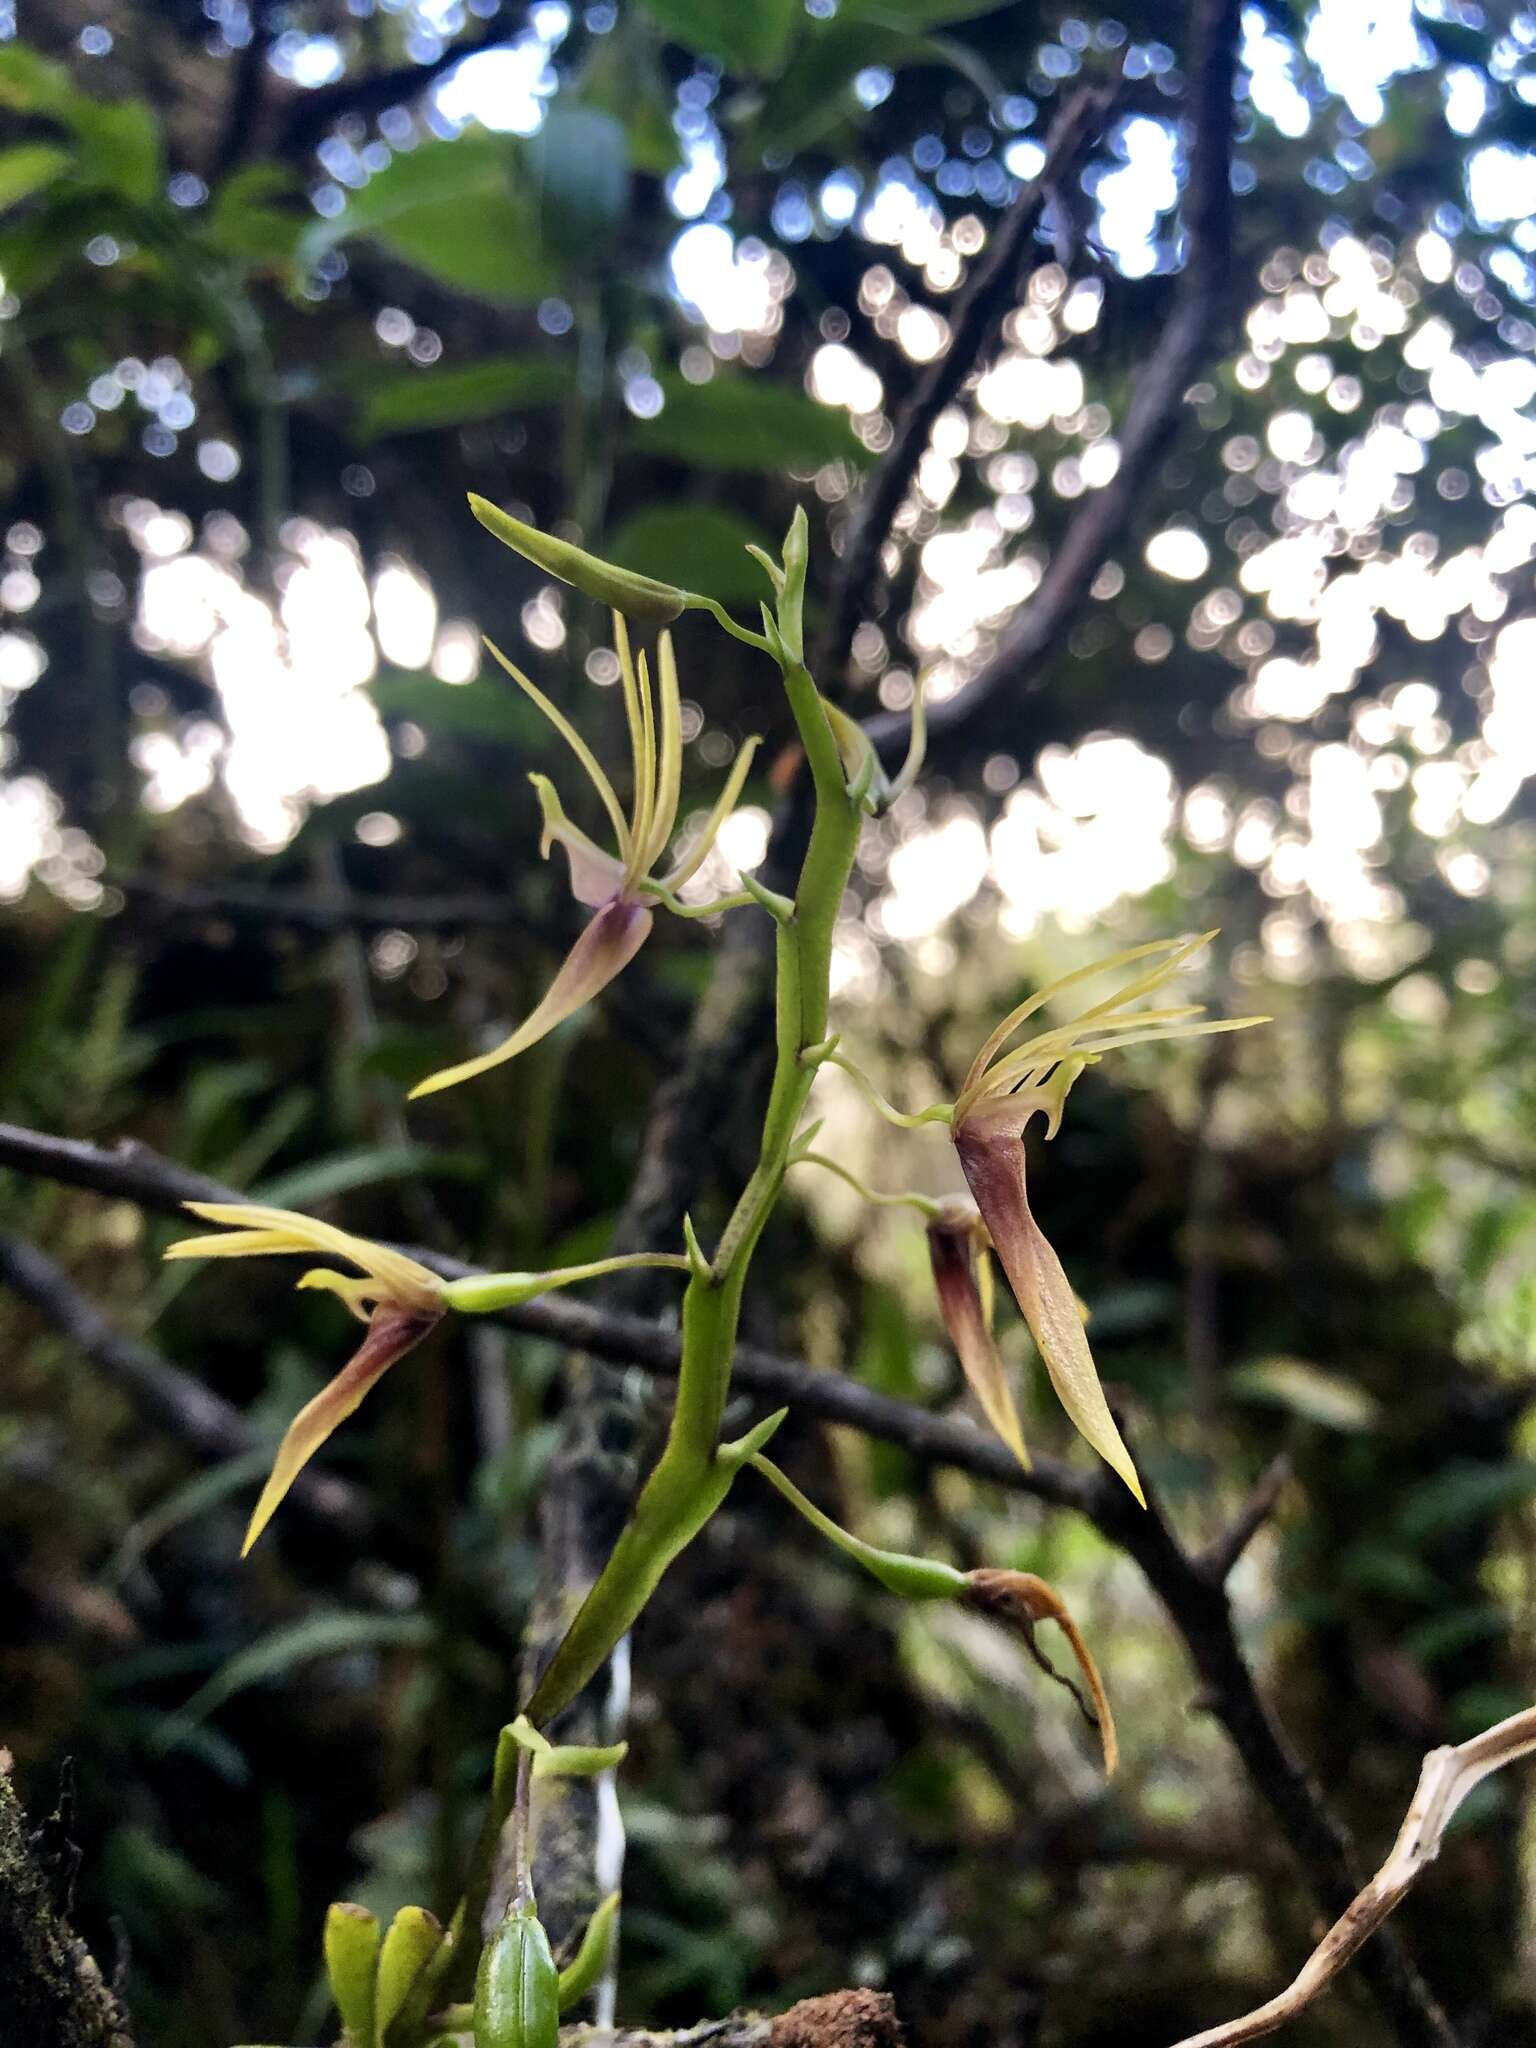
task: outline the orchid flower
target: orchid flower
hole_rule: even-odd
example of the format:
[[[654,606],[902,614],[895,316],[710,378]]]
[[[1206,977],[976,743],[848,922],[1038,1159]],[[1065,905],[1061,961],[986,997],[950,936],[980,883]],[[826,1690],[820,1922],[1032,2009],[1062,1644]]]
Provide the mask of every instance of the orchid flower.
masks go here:
[[[411,1257],[298,1212],[256,1205],[187,1202],[185,1208],[205,1220],[230,1227],[223,1233],[180,1240],[166,1248],[166,1259],[324,1253],[360,1268],[362,1278],[321,1267],[303,1273],[297,1287],[337,1293],[368,1331],[354,1357],[296,1416],[281,1441],[270,1476],[249,1523],[242,1554],[247,1554],[304,1466],[342,1421],[353,1413],[383,1373],[427,1335],[449,1310],[467,1314],[493,1313],[570,1285],[641,1267],[692,1270],[686,1254],[647,1251],[624,1253],[542,1272],[470,1273],[448,1282]]]
[[[1027,1196],[1022,1132],[1036,1113],[1047,1117],[1046,1138],[1056,1135],[1068,1092],[1082,1072],[1108,1051],[1150,1040],[1228,1032],[1269,1020],[1259,1017],[1205,1021],[1203,1004],[1127,1011],[1127,1005],[1161,988],[1214,934],[1142,945],[1068,974],[1019,1005],[994,1030],[973,1062],[951,1113],[952,1134],[962,1171],[1063,1407],[1078,1430],[1145,1504],[1135,1467],[1105,1400],[1083,1326],[1083,1315],[1059,1259],[1033,1216]],[[1087,978],[1159,955],[1165,956],[1112,997],[1006,1051],[1019,1027],[1046,1003]],[[976,1348],[975,1315],[966,1307],[968,1342]],[[952,1278],[947,1283],[958,1305],[960,1285]]]
[[[652,929],[654,900],[684,916],[698,916],[748,897],[702,906],[684,904],[675,893],[700,870],[740,795],[759,742],[754,736],[741,746],[726,783],[699,836],[663,880],[652,873],[673,837],[679,807],[682,763],[681,702],[670,634],[662,632],[659,643],[659,688],[654,694],[646,656],[633,660],[623,616],[614,613],[614,630],[632,758],[632,801],[627,818],[611,782],[574,726],[539,688],[488,641],[489,651],[565,740],[589,778],[611,823],[618,852],[607,852],[568,818],[550,780],[541,774],[530,775],[543,813],[542,855],[558,843],[568,859],[573,896],[596,913],[577,940],[542,999],[520,1026],[494,1050],[429,1076],[410,1091],[414,1099],[470,1079],[522,1053],[601,992],[635,956]]]
[[[988,1423],[1027,1470],[1030,1462],[1014,1397],[992,1330],[993,1291],[989,1233],[974,1206],[959,1198],[937,1205],[926,1226],[931,1268],[941,1316],[967,1381]]]
[[[248,1525],[241,1555],[248,1553],[305,1465],[343,1420],[354,1412],[382,1375],[437,1326],[448,1305],[440,1277],[411,1258],[300,1213],[254,1205],[187,1202],[184,1206],[195,1216],[230,1227],[228,1233],[183,1239],[166,1248],[166,1259],[322,1253],[361,1268],[362,1278],[322,1268],[308,1270],[296,1283],[300,1289],[320,1288],[336,1293],[366,1327],[366,1336],[350,1361],[294,1418],[281,1441],[271,1472]]]

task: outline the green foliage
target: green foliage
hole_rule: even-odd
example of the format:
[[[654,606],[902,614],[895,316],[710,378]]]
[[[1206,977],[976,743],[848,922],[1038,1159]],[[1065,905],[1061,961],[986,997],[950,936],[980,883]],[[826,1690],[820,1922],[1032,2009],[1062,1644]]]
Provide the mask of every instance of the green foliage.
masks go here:
[[[862,462],[868,458],[843,412],[764,381],[723,375],[699,386],[675,375],[662,380],[664,407],[656,417],[636,423],[629,432],[639,452],[666,457],[707,470],[771,470],[812,467],[832,461]]]

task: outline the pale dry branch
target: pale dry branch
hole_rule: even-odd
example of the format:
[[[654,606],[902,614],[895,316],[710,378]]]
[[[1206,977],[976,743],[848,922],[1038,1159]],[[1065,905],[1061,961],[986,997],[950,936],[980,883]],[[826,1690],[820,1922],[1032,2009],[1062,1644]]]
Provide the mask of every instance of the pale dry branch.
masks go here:
[[[1317,1999],[1361,1947],[1384,1922],[1438,1854],[1446,1829],[1465,1798],[1485,1776],[1536,1751],[1536,1708],[1528,1708],[1461,1745],[1440,1747],[1426,1755],[1414,1797],[1388,1858],[1320,1942],[1290,1985],[1260,2008],[1176,2043],[1174,2048],[1239,2048],[1282,2027]]]

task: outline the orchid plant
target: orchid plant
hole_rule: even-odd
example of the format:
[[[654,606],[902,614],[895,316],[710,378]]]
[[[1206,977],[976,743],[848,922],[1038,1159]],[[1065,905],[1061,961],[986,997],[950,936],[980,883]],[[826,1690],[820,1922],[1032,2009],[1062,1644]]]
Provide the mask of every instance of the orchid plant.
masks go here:
[[[777,977],[774,1071],[764,1112],[759,1157],[712,1251],[685,1218],[682,1245],[577,1266],[446,1279],[419,1261],[300,1214],[248,1205],[188,1205],[228,1233],[192,1237],[170,1247],[169,1257],[322,1254],[357,1270],[304,1272],[298,1285],[336,1293],[367,1328],[354,1357],[292,1421],[251,1519],[246,1548],[259,1536],[306,1463],[380,1379],[450,1313],[485,1314],[535,1295],[642,1264],[686,1275],[682,1304],[679,1385],[665,1442],[611,1554],[521,1710],[503,1732],[490,1798],[453,1923],[407,1907],[385,1934],[361,1907],[333,1907],[324,1943],[348,2048],[423,2048],[473,2038],[475,2048],[553,2048],[560,2012],[585,1994],[607,1965],[617,1900],[607,1900],[562,1972],[537,1919],[529,1844],[530,1812],[541,1775],[613,1769],[622,1753],[553,1747],[545,1732],[620,1643],[669,1566],[749,1466],[843,1553],[903,1599],[958,1601],[1017,1630],[1033,1649],[1033,1628],[1051,1619],[1064,1631],[1088,1690],[1107,1771],[1118,1754],[1109,1703],[1096,1665],[1063,1601],[1052,1588],[1025,1572],[960,1570],[945,1562],[879,1550],[825,1516],[765,1454],[783,1410],[732,1441],[721,1440],[744,1287],[763,1231],[791,1168],[808,1163],[842,1174],[872,1200],[911,1204],[925,1216],[938,1305],[982,1415],[1023,1464],[1028,1462],[1015,1395],[992,1332],[991,1256],[1000,1262],[1043,1362],[1073,1425],[1141,1499],[1140,1480],[1100,1387],[1081,1311],[1025,1192],[1025,1126],[1038,1114],[1052,1136],[1083,1069],[1114,1048],[1169,1037],[1229,1031],[1263,1020],[1206,1020],[1199,1005],[1131,1008],[1170,982],[1212,935],[1135,948],[1077,972],[1024,1001],[995,1028],[973,1061],[954,1100],[905,1116],[880,1098],[830,1030],[830,982],[837,922],[864,822],[898,797],[919,771],[925,738],[919,699],[906,764],[889,778],[860,727],[824,700],[803,659],[808,526],[797,512],[779,560],[759,553],[775,602],[763,607],[761,634],[741,626],[709,598],[636,576],[521,523],[477,498],[473,512],[491,532],[553,576],[613,609],[619,676],[631,749],[628,810],[576,726],[499,650],[490,651],[580,763],[614,836],[612,851],[568,817],[552,783],[532,776],[543,820],[542,852],[559,847],[576,901],[594,913],[531,1014],[495,1048],[422,1081],[416,1097],[471,1081],[531,1046],[592,999],[637,955],[660,908],[684,917],[755,910],[775,923]],[[700,904],[679,893],[696,879],[745,786],[757,740],[742,748],[698,836],[661,873],[676,834],[682,781],[682,718],[675,654],[667,628],[685,609],[709,610],[731,635],[776,662],[811,783],[814,815],[792,898],[746,877],[734,893]],[[818,1073],[829,1066],[847,1069],[894,1122],[946,1127],[973,1202],[874,1194],[841,1164],[814,1150],[815,1128],[803,1128]],[[1024,1022],[1092,974],[1152,961],[1114,995],[1014,1045]],[[634,654],[629,624],[660,627],[654,683],[645,651]]]

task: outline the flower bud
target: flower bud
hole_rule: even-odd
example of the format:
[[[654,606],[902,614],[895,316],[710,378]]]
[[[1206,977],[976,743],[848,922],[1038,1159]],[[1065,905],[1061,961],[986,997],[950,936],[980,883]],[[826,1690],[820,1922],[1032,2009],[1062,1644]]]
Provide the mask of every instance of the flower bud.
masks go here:
[[[982,1568],[967,1573],[963,1603],[1012,1629],[1022,1637],[1032,1657],[1048,1674],[1077,1694],[1077,1688],[1055,1671],[1034,1644],[1034,1626],[1043,1620],[1053,1620],[1065,1635],[1084,1679],[1093,1706],[1091,1715],[1078,1694],[1079,1705],[1098,1729],[1106,1777],[1113,1776],[1118,1766],[1118,1742],[1111,1708],[1097,1665],[1069,1610],[1052,1585],[1033,1574],[1008,1569]]]
[[[415,2003],[422,2008],[420,2016],[424,2017],[424,1976],[444,1940],[444,1929],[436,1916],[421,1907],[407,1906],[397,1912],[383,1940],[376,1973],[375,2024],[378,2040],[384,2042],[393,2023]]]
[[[531,1913],[514,1913],[502,1923],[483,1951],[477,1972],[473,2014],[474,2048],[558,2048],[559,2016],[559,1978],[544,1929]]]
[[[348,1902],[335,1902],[328,1908],[323,1935],[324,1960],[331,1992],[342,2021],[347,2048],[373,2048],[375,2022],[376,1973],[381,1937],[377,1916],[363,1906]]]
[[[677,587],[609,563],[571,544],[552,537],[500,510],[473,492],[469,496],[470,509],[479,522],[498,539],[549,574],[607,606],[642,624],[664,626],[676,619],[685,608],[688,593]]]

